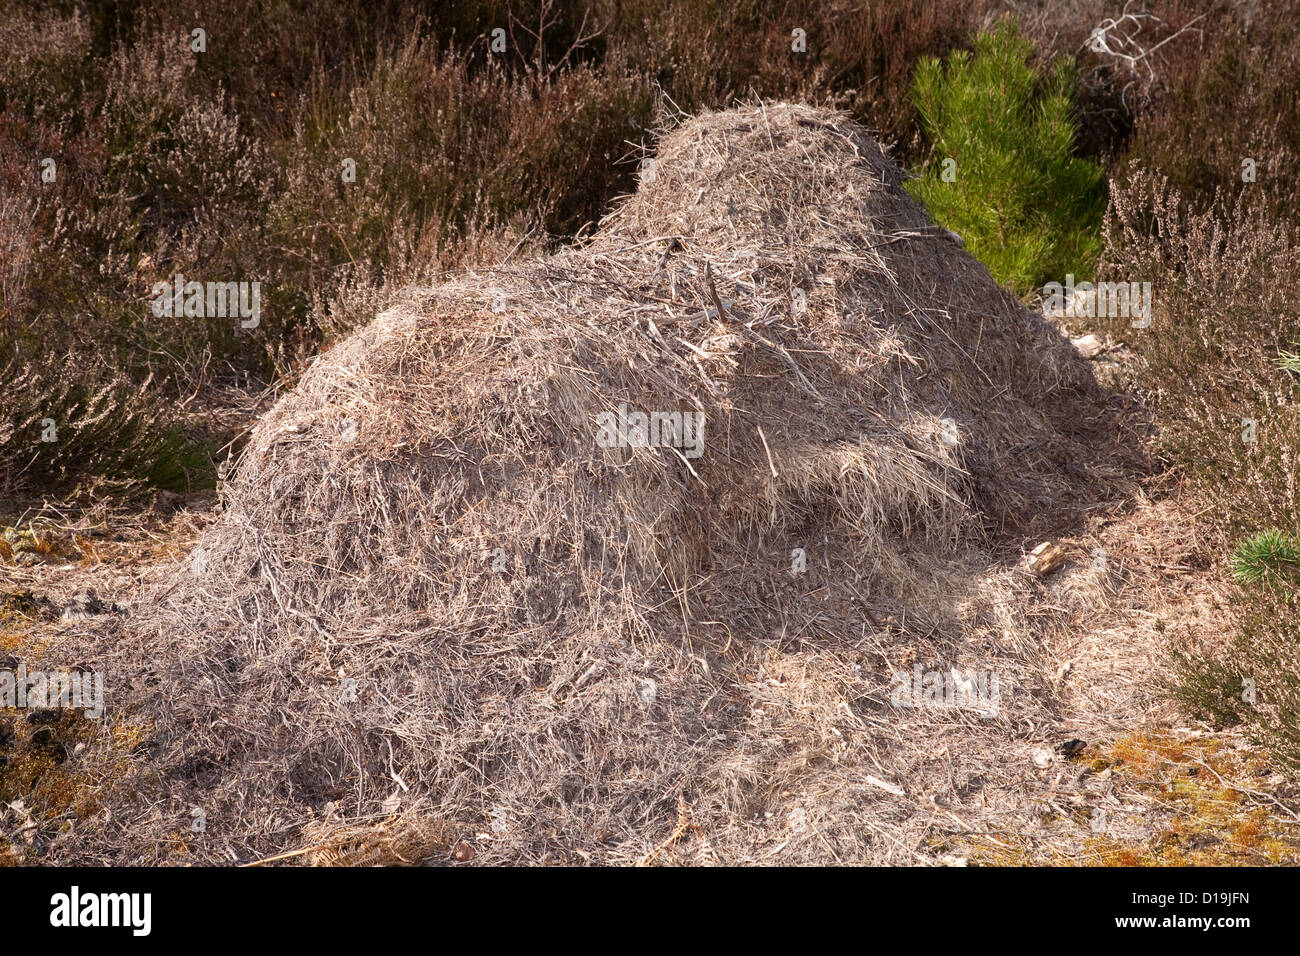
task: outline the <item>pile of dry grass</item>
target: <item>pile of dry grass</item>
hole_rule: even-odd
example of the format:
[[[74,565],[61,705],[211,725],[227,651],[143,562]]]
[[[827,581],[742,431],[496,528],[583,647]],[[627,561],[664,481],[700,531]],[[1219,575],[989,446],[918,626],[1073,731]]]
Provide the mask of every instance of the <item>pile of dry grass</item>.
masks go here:
[[[437,820],[477,845],[476,860],[651,860],[692,839],[700,859],[765,859],[764,820],[793,793],[805,794],[823,822],[780,844],[789,859],[910,859],[875,829],[872,802],[895,800],[879,755],[923,724],[978,723],[971,715],[894,711],[887,700],[894,651],[1001,668],[1005,699],[999,734],[1036,703],[1014,648],[954,644],[974,551],[1066,524],[1106,480],[1096,447],[1112,426],[1090,372],[1065,339],[1006,292],[900,188],[902,174],[871,138],[841,115],[801,106],[770,105],[705,115],[666,133],[640,188],[586,242],[545,258],[459,276],[423,291],[317,359],[294,390],[263,418],[224,490],[224,511],[189,558],[112,641],[85,651],[104,667],[120,719],[148,719],[140,798],[82,840],[145,861],[171,836],[201,860],[245,860],[323,841],[321,826],[380,814]],[[702,414],[704,447],[599,447],[597,415],[618,407]],[[193,808],[204,810],[206,832],[189,833]],[[792,572],[794,550],[803,549],[807,570]]]

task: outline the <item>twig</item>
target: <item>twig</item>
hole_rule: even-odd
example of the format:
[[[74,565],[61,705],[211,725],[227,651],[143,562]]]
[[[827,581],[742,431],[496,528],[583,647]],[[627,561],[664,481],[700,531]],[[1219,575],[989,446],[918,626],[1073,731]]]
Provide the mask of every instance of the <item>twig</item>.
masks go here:
[[[757,430],[763,445],[768,460],[772,478],[777,479],[779,476],[774,464],[770,450],[761,426],[758,426]]]

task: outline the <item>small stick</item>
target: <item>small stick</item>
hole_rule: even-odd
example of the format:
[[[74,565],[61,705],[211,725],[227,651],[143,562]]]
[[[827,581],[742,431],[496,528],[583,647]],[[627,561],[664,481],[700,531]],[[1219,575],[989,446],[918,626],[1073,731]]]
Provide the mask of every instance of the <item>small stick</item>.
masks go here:
[[[710,263],[706,261],[704,273],[704,278],[707,288],[717,312],[719,320],[722,320],[725,313],[722,301],[716,289],[712,276]]]
[[[239,868],[261,867],[266,864],[303,855],[318,850],[340,845],[336,842],[325,842],[292,851],[282,853],[251,862],[240,864]]]
[[[758,426],[758,432],[768,459],[772,477],[775,479],[779,477],[778,473],[774,465],[770,450],[761,426]]]
[[[897,796],[905,796],[905,791],[901,788],[878,778],[872,775],[867,775],[865,779],[867,783],[883,790]]]

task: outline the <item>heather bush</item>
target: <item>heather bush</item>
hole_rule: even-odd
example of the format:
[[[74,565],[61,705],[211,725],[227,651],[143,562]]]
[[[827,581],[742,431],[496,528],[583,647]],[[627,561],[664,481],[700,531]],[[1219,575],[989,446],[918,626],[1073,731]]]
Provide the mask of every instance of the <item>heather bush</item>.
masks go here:
[[[1212,519],[1227,535],[1225,546],[1266,527],[1300,531],[1300,488],[1295,486],[1300,440],[1300,416],[1296,403],[1296,379],[1279,367],[1284,353],[1300,342],[1300,292],[1292,281],[1296,229],[1237,198],[1203,207],[1189,202],[1161,175],[1130,168],[1127,186],[1115,192],[1106,228],[1105,277],[1122,281],[1152,281],[1154,305],[1150,328],[1136,329],[1124,318],[1095,320],[1114,336],[1130,343],[1139,357],[1138,386],[1146,393],[1160,425],[1160,452],[1190,475],[1213,503]]]
[[[93,65],[88,63],[88,49],[91,39],[91,24],[86,16],[75,9],[64,16],[49,10],[19,8],[10,8],[8,16],[0,16],[0,74],[0,109],[13,108],[34,119],[54,124],[81,110],[95,75]]]
[[[908,151],[917,146],[915,111],[909,95],[914,65],[924,56],[941,56],[970,42],[988,5],[954,0],[906,0],[858,5],[828,0],[707,0],[623,0],[601,5],[610,45],[621,45],[633,66],[658,82],[676,105],[687,112],[719,105],[746,94],[827,102],[848,110]],[[795,29],[803,31],[804,52],[794,51]]]
[[[177,418],[164,412],[158,402],[140,394],[135,385],[109,366],[88,364],[88,355],[56,357],[45,353],[34,362],[22,356],[31,352],[29,341],[0,339],[0,406],[7,412],[0,420],[0,488],[7,496],[15,487],[34,486],[49,492],[77,494],[88,480],[108,480],[129,485],[147,482],[158,487],[187,490],[211,485],[214,469],[206,449],[184,436]]]
[[[1187,199],[1205,203],[1221,192],[1261,205],[1276,217],[1295,217],[1300,210],[1291,172],[1300,158],[1300,99],[1295,96],[1295,77],[1300,71],[1300,8],[1292,2],[1263,5],[1252,12],[1234,4],[1217,3],[1194,12],[1205,15],[1194,23],[1192,10],[1173,9],[1145,42],[1149,48],[1187,23],[1192,27],[1159,52],[1155,66],[1157,82],[1146,84],[1132,96],[1137,118],[1120,173],[1131,163],[1160,172]]]
[[[644,136],[653,119],[654,101],[650,86],[634,75],[602,73],[586,66],[568,70],[543,86],[496,70],[472,72],[461,58],[441,53],[424,43],[412,41],[380,61],[337,109],[299,127],[290,151],[286,187],[270,209],[269,220],[279,243],[304,251],[299,263],[289,264],[282,276],[309,296],[318,285],[361,280],[384,282],[408,274],[429,278],[431,268],[460,264],[472,236],[496,229],[564,236],[597,219],[611,194],[633,187],[637,155],[627,144]]]
[[[1135,168],[1127,170],[1126,185],[1115,190],[1106,230],[1105,276],[1121,281],[1153,281],[1154,305],[1149,328],[1133,329],[1127,319],[1097,319],[1109,333],[1130,343],[1139,358],[1136,379],[1158,424],[1157,452],[1198,504],[1200,535],[1223,559],[1225,575],[1232,577],[1230,611],[1238,629],[1209,646],[1178,638],[1169,645],[1173,696],[1199,717],[1246,725],[1286,761],[1300,765],[1300,595],[1295,567],[1300,530],[1300,410],[1296,379],[1285,369],[1287,351],[1300,341],[1300,294],[1292,280],[1296,229],[1239,196],[1206,204],[1190,203],[1165,177]]]

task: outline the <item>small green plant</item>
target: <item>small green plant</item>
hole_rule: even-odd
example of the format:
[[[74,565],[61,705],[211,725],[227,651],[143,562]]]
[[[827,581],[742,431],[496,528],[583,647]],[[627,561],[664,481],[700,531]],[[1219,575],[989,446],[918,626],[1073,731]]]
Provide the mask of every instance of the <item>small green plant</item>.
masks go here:
[[[1300,353],[1296,353],[1282,350],[1279,357],[1279,367],[1284,371],[1296,374],[1300,374]]]
[[[943,63],[936,59],[922,60],[915,72],[913,94],[933,154],[921,177],[909,184],[910,191],[925,204],[937,222],[961,235],[969,251],[984,263],[998,281],[1024,296],[1047,281],[1064,281],[1065,274],[1091,280],[1101,249],[1100,228],[1105,206],[1104,176],[1099,164],[1074,155],[1076,128],[1072,113],[1073,62],[1061,58],[1049,72],[1030,66],[1031,44],[1020,35],[1014,21],[1007,20],[997,30],[978,36],[973,53],[955,52]]]
[[[1269,529],[1258,534],[1240,544],[1233,554],[1231,561],[1232,573],[1239,582],[1251,584],[1260,582],[1285,570],[1300,567],[1300,545],[1277,529]]]

